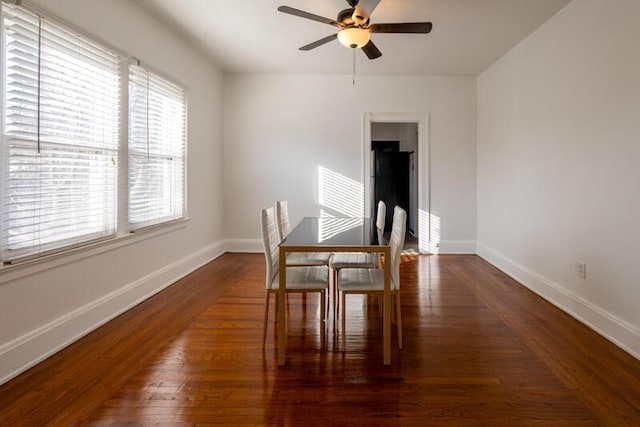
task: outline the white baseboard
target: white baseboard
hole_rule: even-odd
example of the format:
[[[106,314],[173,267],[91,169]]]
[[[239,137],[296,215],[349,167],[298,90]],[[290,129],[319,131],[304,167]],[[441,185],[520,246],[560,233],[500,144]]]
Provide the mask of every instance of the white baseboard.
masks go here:
[[[567,289],[505,256],[489,247],[478,243],[477,247],[478,255],[510,276],[543,298],[588,326],[636,358],[640,360],[640,331],[629,324]]]
[[[5,344],[0,347],[0,385],[6,382],[57,352],[114,318],[169,286],[188,274],[225,253],[224,241],[204,248],[159,270],[153,272],[103,297],[60,317],[51,322]]]

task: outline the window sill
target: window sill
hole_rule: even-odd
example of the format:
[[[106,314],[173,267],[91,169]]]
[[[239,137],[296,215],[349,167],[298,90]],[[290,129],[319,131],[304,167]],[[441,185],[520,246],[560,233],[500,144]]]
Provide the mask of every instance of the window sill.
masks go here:
[[[156,237],[185,228],[190,218],[184,218],[164,224],[160,224],[130,232],[107,239],[61,251],[41,257],[28,260],[19,263],[0,266],[0,284],[38,273],[42,271],[54,268],[82,260],[83,259],[95,256],[152,238]]]

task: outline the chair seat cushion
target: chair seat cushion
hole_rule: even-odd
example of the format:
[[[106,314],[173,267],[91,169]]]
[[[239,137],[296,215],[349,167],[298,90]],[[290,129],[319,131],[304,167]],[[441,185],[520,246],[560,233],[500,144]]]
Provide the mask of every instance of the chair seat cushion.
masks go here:
[[[287,290],[319,290],[327,288],[329,283],[329,268],[325,266],[323,267],[287,267],[286,274],[286,286]],[[279,272],[272,281],[271,284],[271,289],[276,291],[279,287]]]
[[[292,252],[287,255],[287,266],[325,266],[328,264],[331,253],[327,252]]]
[[[384,292],[384,269],[345,268],[340,270],[338,273],[338,288],[340,291],[353,292],[365,291],[376,292]],[[396,287],[392,279],[390,286],[390,290],[395,291]]]
[[[332,269],[357,268],[363,269],[370,268],[376,268],[378,265],[378,257],[377,253],[363,253],[336,253],[332,256],[329,264]]]

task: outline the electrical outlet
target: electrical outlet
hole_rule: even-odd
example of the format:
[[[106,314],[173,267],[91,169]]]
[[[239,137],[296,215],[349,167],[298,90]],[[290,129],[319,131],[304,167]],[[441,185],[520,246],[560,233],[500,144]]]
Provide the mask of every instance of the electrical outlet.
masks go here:
[[[586,264],[581,262],[578,262],[576,265],[576,271],[577,277],[582,279],[586,279]]]

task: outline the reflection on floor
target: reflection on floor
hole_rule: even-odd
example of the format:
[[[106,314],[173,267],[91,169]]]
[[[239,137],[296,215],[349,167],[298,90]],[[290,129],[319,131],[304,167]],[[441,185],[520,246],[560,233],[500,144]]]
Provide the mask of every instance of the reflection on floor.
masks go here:
[[[317,295],[291,295],[287,302],[287,366],[277,366],[277,340],[273,298],[265,348],[261,347],[265,297],[265,262],[263,254],[225,254],[173,284],[11,381],[0,387],[0,426],[79,425],[134,425],[305,426],[323,425],[452,426],[637,426],[640,418],[640,362],[475,255],[421,255],[405,262],[405,251],[400,269],[403,345],[399,350],[396,327],[392,327],[391,367],[382,364],[383,323],[375,296],[350,295],[346,302],[346,329],[331,311],[326,323],[327,346],[320,348],[320,301]],[[346,346],[342,346],[342,333],[346,334]]]

